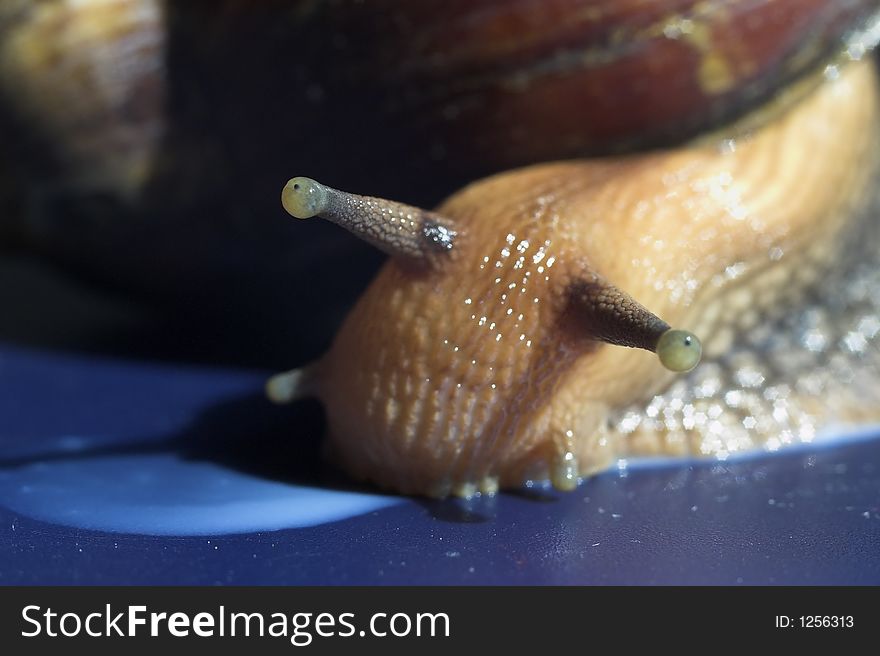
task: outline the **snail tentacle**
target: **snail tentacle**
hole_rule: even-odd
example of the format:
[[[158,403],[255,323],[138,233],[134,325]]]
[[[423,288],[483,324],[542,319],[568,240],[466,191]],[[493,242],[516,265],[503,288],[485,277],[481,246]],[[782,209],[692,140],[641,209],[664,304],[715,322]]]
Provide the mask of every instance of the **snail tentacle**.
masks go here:
[[[266,395],[270,401],[279,404],[284,404],[316,396],[317,392],[316,385],[316,368],[314,364],[273,375],[266,383],[265,388]]]
[[[627,294],[604,280],[596,278],[574,284],[571,289],[572,308],[579,329],[585,330],[592,339],[615,345],[643,349],[656,353],[662,365],[671,371],[683,373],[691,370],[699,363],[702,351],[701,342],[696,335],[686,330],[674,329]]]
[[[553,487],[560,491],[570,491],[575,489],[579,483],[580,467],[579,460],[575,453],[575,448],[573,434],[570,429],[559,434],[554,441],[555,450],[549,464],[550,480]]]
[[[449,220],[435,213],[405,204],[378,198],[357,195],[337,190],[305,177],[296,177],[288,181],[282,191],[282,203],[286,211],[294,217],[303,219],[318,216],[341,226],[392,256],[401,256],[421,260],[432,253],[443,253],[452,249],[456,233]]]

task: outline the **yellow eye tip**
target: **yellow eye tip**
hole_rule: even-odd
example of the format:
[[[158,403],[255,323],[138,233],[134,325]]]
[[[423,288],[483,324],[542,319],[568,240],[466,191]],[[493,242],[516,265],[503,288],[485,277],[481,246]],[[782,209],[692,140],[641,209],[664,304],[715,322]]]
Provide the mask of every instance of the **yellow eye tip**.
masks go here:
[[[289,180],[282,190],[281,199],[283,207],[290,215],[300,219],[305,219],[313,217],[325,211],[329,202],[329,196],[327,188],[311,178],[303,177],[296,177]]]
[[[696,335],[688,331],[671,329],[663,333],[656,346],[656,352],[662,365],[669,370],[679,373],[687,372],[693,369],[700,361],[702,353],[702,345]]]

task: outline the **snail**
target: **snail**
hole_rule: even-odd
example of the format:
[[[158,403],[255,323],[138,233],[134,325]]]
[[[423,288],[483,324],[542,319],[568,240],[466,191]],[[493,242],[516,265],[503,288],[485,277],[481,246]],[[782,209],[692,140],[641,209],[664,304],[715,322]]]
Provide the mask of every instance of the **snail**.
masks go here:
[[[271,379],[269,395],[278,402],[317,395],[327,408],[328,449],[349,473],[398,492],[436,496],[490,493],[546,477],[561,490],[629,455],[697,453],[721,458],[749,449],[809,441],[827,425],[876,420],[877,383],[870,279],[876,241],[871,219],[877,109],[871,49],[876,39],[876,2],[587,2],[583,0],[447,2],[222,2],[209,12],[199,3],[104,0],[70,4],[53,0],[37,11],[19,1],[0,14],[0,33],[7,33],[0,72],[10,143],[41,143],[18,169],[29,219],[6,230],[14,240],[95,278],[187,304],[220,300],[264,334],[277,329],[290,350],[274,356],[302,361],[326,345],[335,317],[357,290],[358,279],[344,263],[376,259],[320,222],[284,223],[274,220],[277,171],[299,168],[315,178],[294,178],[283,190],[283,205],[295,217],[321,216],[347,228],[391,256],[318,362]],[[106,26],[102,39],[124,53],[144,50],[118,94],[145,112],[96,94],[98,122],[70,124],[57,116],[68,89],[48,84],[74,42],[60,40],[52,57],[26,57],[34,33],[79,25]],[[363,190],[428,206],[466,183],[434,211],[336,190]],[[78,75],[100,81],[107,59],[82,57]],[[41,188],[29,182],[28,170],[44,171]]]
[[[508,172],[470,186],[430,212],[388,201],[339,192],[306,177],[292,178],[282,190],[286,212],[302,220],[317,215],[343,226],[391,254],[391,259],[352,311],[327,356],[311,366],[274,377],[266,386],[271,399],[284,402],[314,393],[326,404],[332,453],[355,475],[404,493],[469,496],[549,478],[557,489],[572,490],[578,479],[630,454],[630,445],[610,423],[614,414],[663,390],[670,382],[669,372],[690,372],[701,358],[700,334],[716,363],[732,346],[724,340],[725,328],[743,321],[738,330],[749,331],[807,291],[838,251],[844,225],[860,213],[875,167],[877,139],[868,138],[878,120],[877,89],[872,64],[861,62],[841,70],[839,80],[815,89],[806,99],[721,149],[715,140],[623,159],[550,163]],[[710,425],[691,427],[695,440],[705,443],[711,436]],[[660,427],[653,438],[662,445],[670,432]],[[656,351],[660,365],[642,351]]]

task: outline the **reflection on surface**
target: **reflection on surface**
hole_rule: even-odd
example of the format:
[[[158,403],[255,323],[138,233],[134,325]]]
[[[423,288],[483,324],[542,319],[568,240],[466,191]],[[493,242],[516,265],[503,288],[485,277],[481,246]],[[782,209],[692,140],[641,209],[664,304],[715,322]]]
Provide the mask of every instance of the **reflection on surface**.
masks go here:
[[[68,461],[39,462],[10,470],[0,470],[0,500],[12,510],[43,521],[87,529],[136,534],[190,536],[255,532],[316,525],[343,519],[392,505],[401,501],[392,497],[308,487],[265,480],[210,463],[188,462],[168,453],[99,457]]]
[[[405,502],[403,498],[276,481],[239,471],[219,463],[195,461],[169,451],[75,457],[90,441],[70,436],[53,441],[56,447],[74,458],[54,454],[19,466],[0,468],[0,498],[5,507],[35,519],[78,528],[119,533],[177,536],[216,535],[269,531],[319,525],[356,516]],[[700,478],[699,489],[709,484],[719,489],[750,483],[750,474],[744,479],[734,473],[747,465],[742,461],[755,461],[759,473],[774,466],[754,454],[723,463],[704,462],[695,472],[693,463],[666,460],[620,461],[618,470],[599,477],[580,487],[580,492],[603,495],[611,481],[633,475],[667,481],[662,491],[668,496],[705,496],[705,490],[686,490],[694,485],[676,484],[675,480]],[[466,501],[424,502],[424,506],[435,519],[456,523],[482,523],[494,519],[495,498]],[[555,492],[539,484],[516,495],[538,506],[555,500]],[[864,439],[872,433],[863,433],[833,440],[837,444]],[[634,503],[634,496],[627,495],[626,499],[605,499],[609,506]],[[816,457],[808,455],[804,466],[811,469]],[[664,471],[652,475],[651,470],[659,467]],[[590,511],[580,508],[580,519]],[[612,519],[620,519],[620,513],[611,513]],[[672,499],[672,507],[681,503]]]
[[[88,446],[71,437],[62,438],[68,455],[38,456],[26,464],[0,464],[0,582],[7,584],[63,583],[144,584],[534,584],[878,584],[880,573],[877,545],[880,541],[880,443],[874,439],[836,440],[832,449],[814,445],[746,459],[640,467],[633,463],[590,479],[572,493],[561,494],[540,486],[496,497],[420,504],[320,488],[322,480],[291,482],[239,470],[230,465],[188,458],[168,449],[112,455],[83,455]],[[309,523],[310,527],[264,533],[259,531]],[[390,506],[370,513],[371,504],[384,502]],[[333,516],[351,519],[324,525]],[[156,537],[124,531],[163,533]],[[111,533],[82,528],[113,528]]]
[[[278,408],[261,396],[266,373],[81,357],[0,347],[0,505],[26,516],[61,525],[120,533],[185,536],[266,531],[327,523],[392,505],[400,500],[351,488],[351,483],[323,464],[320,454],[321,417],[310,407]]]

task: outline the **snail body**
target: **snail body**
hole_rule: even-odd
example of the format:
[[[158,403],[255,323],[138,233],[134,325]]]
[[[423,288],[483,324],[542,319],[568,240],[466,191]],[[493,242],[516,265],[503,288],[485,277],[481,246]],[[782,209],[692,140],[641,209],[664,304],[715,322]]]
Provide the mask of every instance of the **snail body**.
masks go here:
[[[326,404],[330,452],[355,476],[404,493],[468,496],[548,478],[560,489],[570,489],[579,478],[639,450],[611,428],[612,415],[667,388],[675,375],[669,368],[690,370],[700,356],[682,344],[665,354],[664,335],[695,341],[693,333],[669,331],[669,323],[702,336],[706,359],[720,359],[730,346],[729,330],[746,311],[772,316],[814,283],[835,256],[845,227],[864,202],[876,155],[874,139],[864,139],[879,118],[874,67],[865,62],[849,66],[837,82],[817,88],[807,99],[734,142],[709,139],[680,148],[630,157],[551,163],[505,173],[468,186],[429,214],[376,199],[329,202],[324,194],[340,194],[302,177],[290,181],[283,194],[286,209],[300,218],[319,214],[384,244],[392,257],[346,319],[328,355],[306,370],[273,378],[268,391],[278,401],[313,393]],[[400,247],[400,233],[418,241],[425,215],[455,236],[447,249]],[[657,349],[661,363],[644,352]]]

